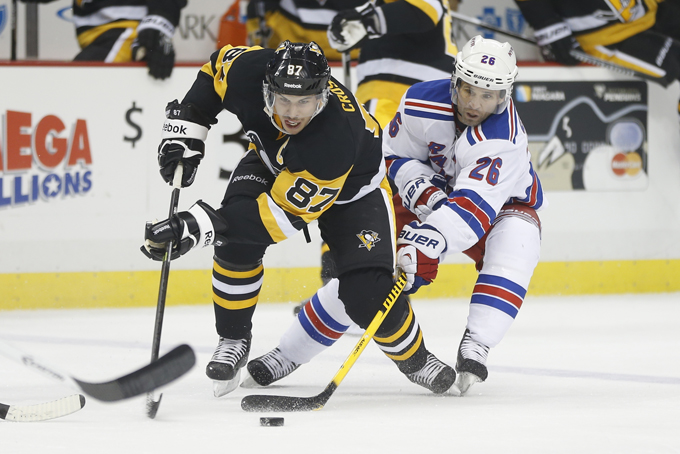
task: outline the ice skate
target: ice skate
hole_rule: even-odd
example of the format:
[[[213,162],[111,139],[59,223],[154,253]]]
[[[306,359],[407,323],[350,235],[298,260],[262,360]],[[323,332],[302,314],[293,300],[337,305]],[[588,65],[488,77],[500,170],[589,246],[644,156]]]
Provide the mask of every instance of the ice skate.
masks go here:
[[[239,385],[241,370],[248,360],[251,342],[251,336],[249,333],[246,339],[231,339],[220,337],[218,345],[209,363],[206,368],[206,375],[213,380],[213,392],[215,397],[221,397],[231,392]]]
[[[490,348],[471,339],[469,330],[466,329],[458,351],[456,367],[457,376],[455,385],[459,390],[461,395],[465,394],[473,384],[485,381],[488,375],[488,371],[485,365]]]
[[[425,365],[419,370],[413,373],[405,374],[410,381],[426,388],[436,394],[440,394],[444,393],[450,389],[456,379],[456,373],[453,368],[442,362],[432,354],[428,352]]]
[[[297,369],[300,365],[292,362],[285,357],[278,347],[268,353],[251,361],[247,365],[247,370],[248,374],[241,386],[248,387],[267,386],[274,382],[287,376]]]

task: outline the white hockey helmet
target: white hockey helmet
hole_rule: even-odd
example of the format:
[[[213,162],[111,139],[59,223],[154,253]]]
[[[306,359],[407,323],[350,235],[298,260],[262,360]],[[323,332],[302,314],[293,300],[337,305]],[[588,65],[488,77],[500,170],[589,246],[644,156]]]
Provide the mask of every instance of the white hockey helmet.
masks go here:
[[[500,104],[498,112],[502,111],[510,97],[513,85],[518,73],[515,52],[511,45],[507,42],[503,43],[492,39],[486,39],[479,34],[467,42],[457,56],[451,79],[452,102],[456,103],[456,89],[460,80],[464,81],[473,86],[491,90],[505,90],[504,102]]]

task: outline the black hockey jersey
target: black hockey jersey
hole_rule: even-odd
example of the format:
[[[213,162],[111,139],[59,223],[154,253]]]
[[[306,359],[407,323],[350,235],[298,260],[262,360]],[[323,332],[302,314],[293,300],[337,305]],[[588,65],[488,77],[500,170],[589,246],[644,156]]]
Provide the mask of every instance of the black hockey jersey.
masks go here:
[[[565,22],[581,45],[586,50],[596,45],[606,46],[620,42],[654,26],[656,19],[656,14],[659,1],[653,0],[515,0],[527,21],[536,31],[561,22]]]
[[[187,5],[187,0],[73,0],[73,19],[76,29],[76,34],[80,35],[93,28],[107,25],[118,28],[123,27],[133,27],[147,15],[158,15],[164,17],[176,27],[179,23],[181,9]]]
[[[448,14],[448,0],[409,1],[405,0],[380,0],[375,4],[381,7],[385,18],[386,34],[378,38],[366,40],[362,45],[357,70],[360,84],[375,80],[395,82],[411,85],[421,81],[446,77],[452,72],[454,59],[457,53],[457,48],[451,39],[450,18]]]
[[[275,128],[266,112],[262,89],[267,62],[275,55],[273,49],[226,46],[211,56],[210,62],[204,65],[182,103],[192,103],[213,120],[224,108],[236,115],[250,141],[249,149],[254,150],[276,178],[270,190],[259,196],[257,204],[242,212],[243,216],[252,217],[252,222],[263,224],[274,242],[281,241],[290,236],[278,228],[275,218],[285,212],[291,224],[302,227],[300,220],[308,223],[317,218],[333,204],[344,204],[358,199],[384,184],[386,174],[381,147],[381,127],[355,98],[353,94],[332,77],[329,82],[330,94],[326,107],[298,134],[288,135]]]

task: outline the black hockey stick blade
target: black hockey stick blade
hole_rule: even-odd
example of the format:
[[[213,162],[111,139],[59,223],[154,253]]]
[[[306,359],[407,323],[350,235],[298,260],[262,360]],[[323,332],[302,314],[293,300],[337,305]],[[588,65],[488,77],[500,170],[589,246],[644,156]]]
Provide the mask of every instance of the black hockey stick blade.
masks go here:
[[[43,421],[57,418],[71,414],[83,408],[86,401],[84,395],[76,394],[50,402],[31,405],[8,405],[0,403],[0,419],[17,422],[30,422]]]
[[[321,410],[325,405],[375,334],[407,283],[406,275],[402,273],[397,280],[383,304],[348,357],[341,366],[339,370],[323,392],[313,397],[301,397],[266,395],[249,395],[244,397],[241,402],[242,410],[252,412],[258,411],[267,412],[287,412]]]
[[[249,395],[244,397],[241,402],[241,406],[244,411],[253,412],[259,411],[262,412],[287,412],[308,411],[321,410],[329,400],[331,396],[338,387],[335,383],[331,382],[321,394],[311,397],[297,397],[269,395]]]
[[[90,383],[74,379],[80,388],[87,394],[101,401],[110,402],[126,399],[150,392],[173,381],[188,372],[194,365],[196,361],[195,354],[191,347],[185,344],[177,347],[150,364],[132,373],[105,383]]]

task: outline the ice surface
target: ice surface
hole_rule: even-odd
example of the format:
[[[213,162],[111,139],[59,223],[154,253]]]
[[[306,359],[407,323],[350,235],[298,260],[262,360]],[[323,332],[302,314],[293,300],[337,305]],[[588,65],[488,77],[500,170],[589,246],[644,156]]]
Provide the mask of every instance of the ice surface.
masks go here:
[[[46,453],[128,454],[317,453],[523,453],[680,453],[680,297],[679,293],[593,297],[527,297],[519,316],[503,342],[490,352],[488,381],[474,386],[466,397],[435,396],[408,381],[374,345],[369,345],[325,407],[318,412],[277,414],[245,413],[240,408],[240,397],[256,392],[310,397],[324,390],[359,338],[346,336],[320,356],[268,390],[239,389],[224,398],[215,399],[204,369],[217,342],[211,305],[166,307],[160,354],[183,342],[195,347],[198,359],[196,367],[180,380],[163,388],[163,399],[156,420],[146,418],[144,396],[108,405],[89,398],[83,410],[62,419],[36,423],[12,423],[0,420],[1,454]],[[87,381],[105,381],[136,369],[149,362],[155,310],[155,308],[0,312],[0,338]],[[459,299],[413,301],[430,350],[452,365],[467,317],[467,301]],[[73,391],[0,356],[0,403],[24,405],[54,400]],[[278,345],[278,338],[292,321],[293,303],[263,304],[256,311],[251,359]],[[284,427],[261,427],[260,416],[285,416]]]

